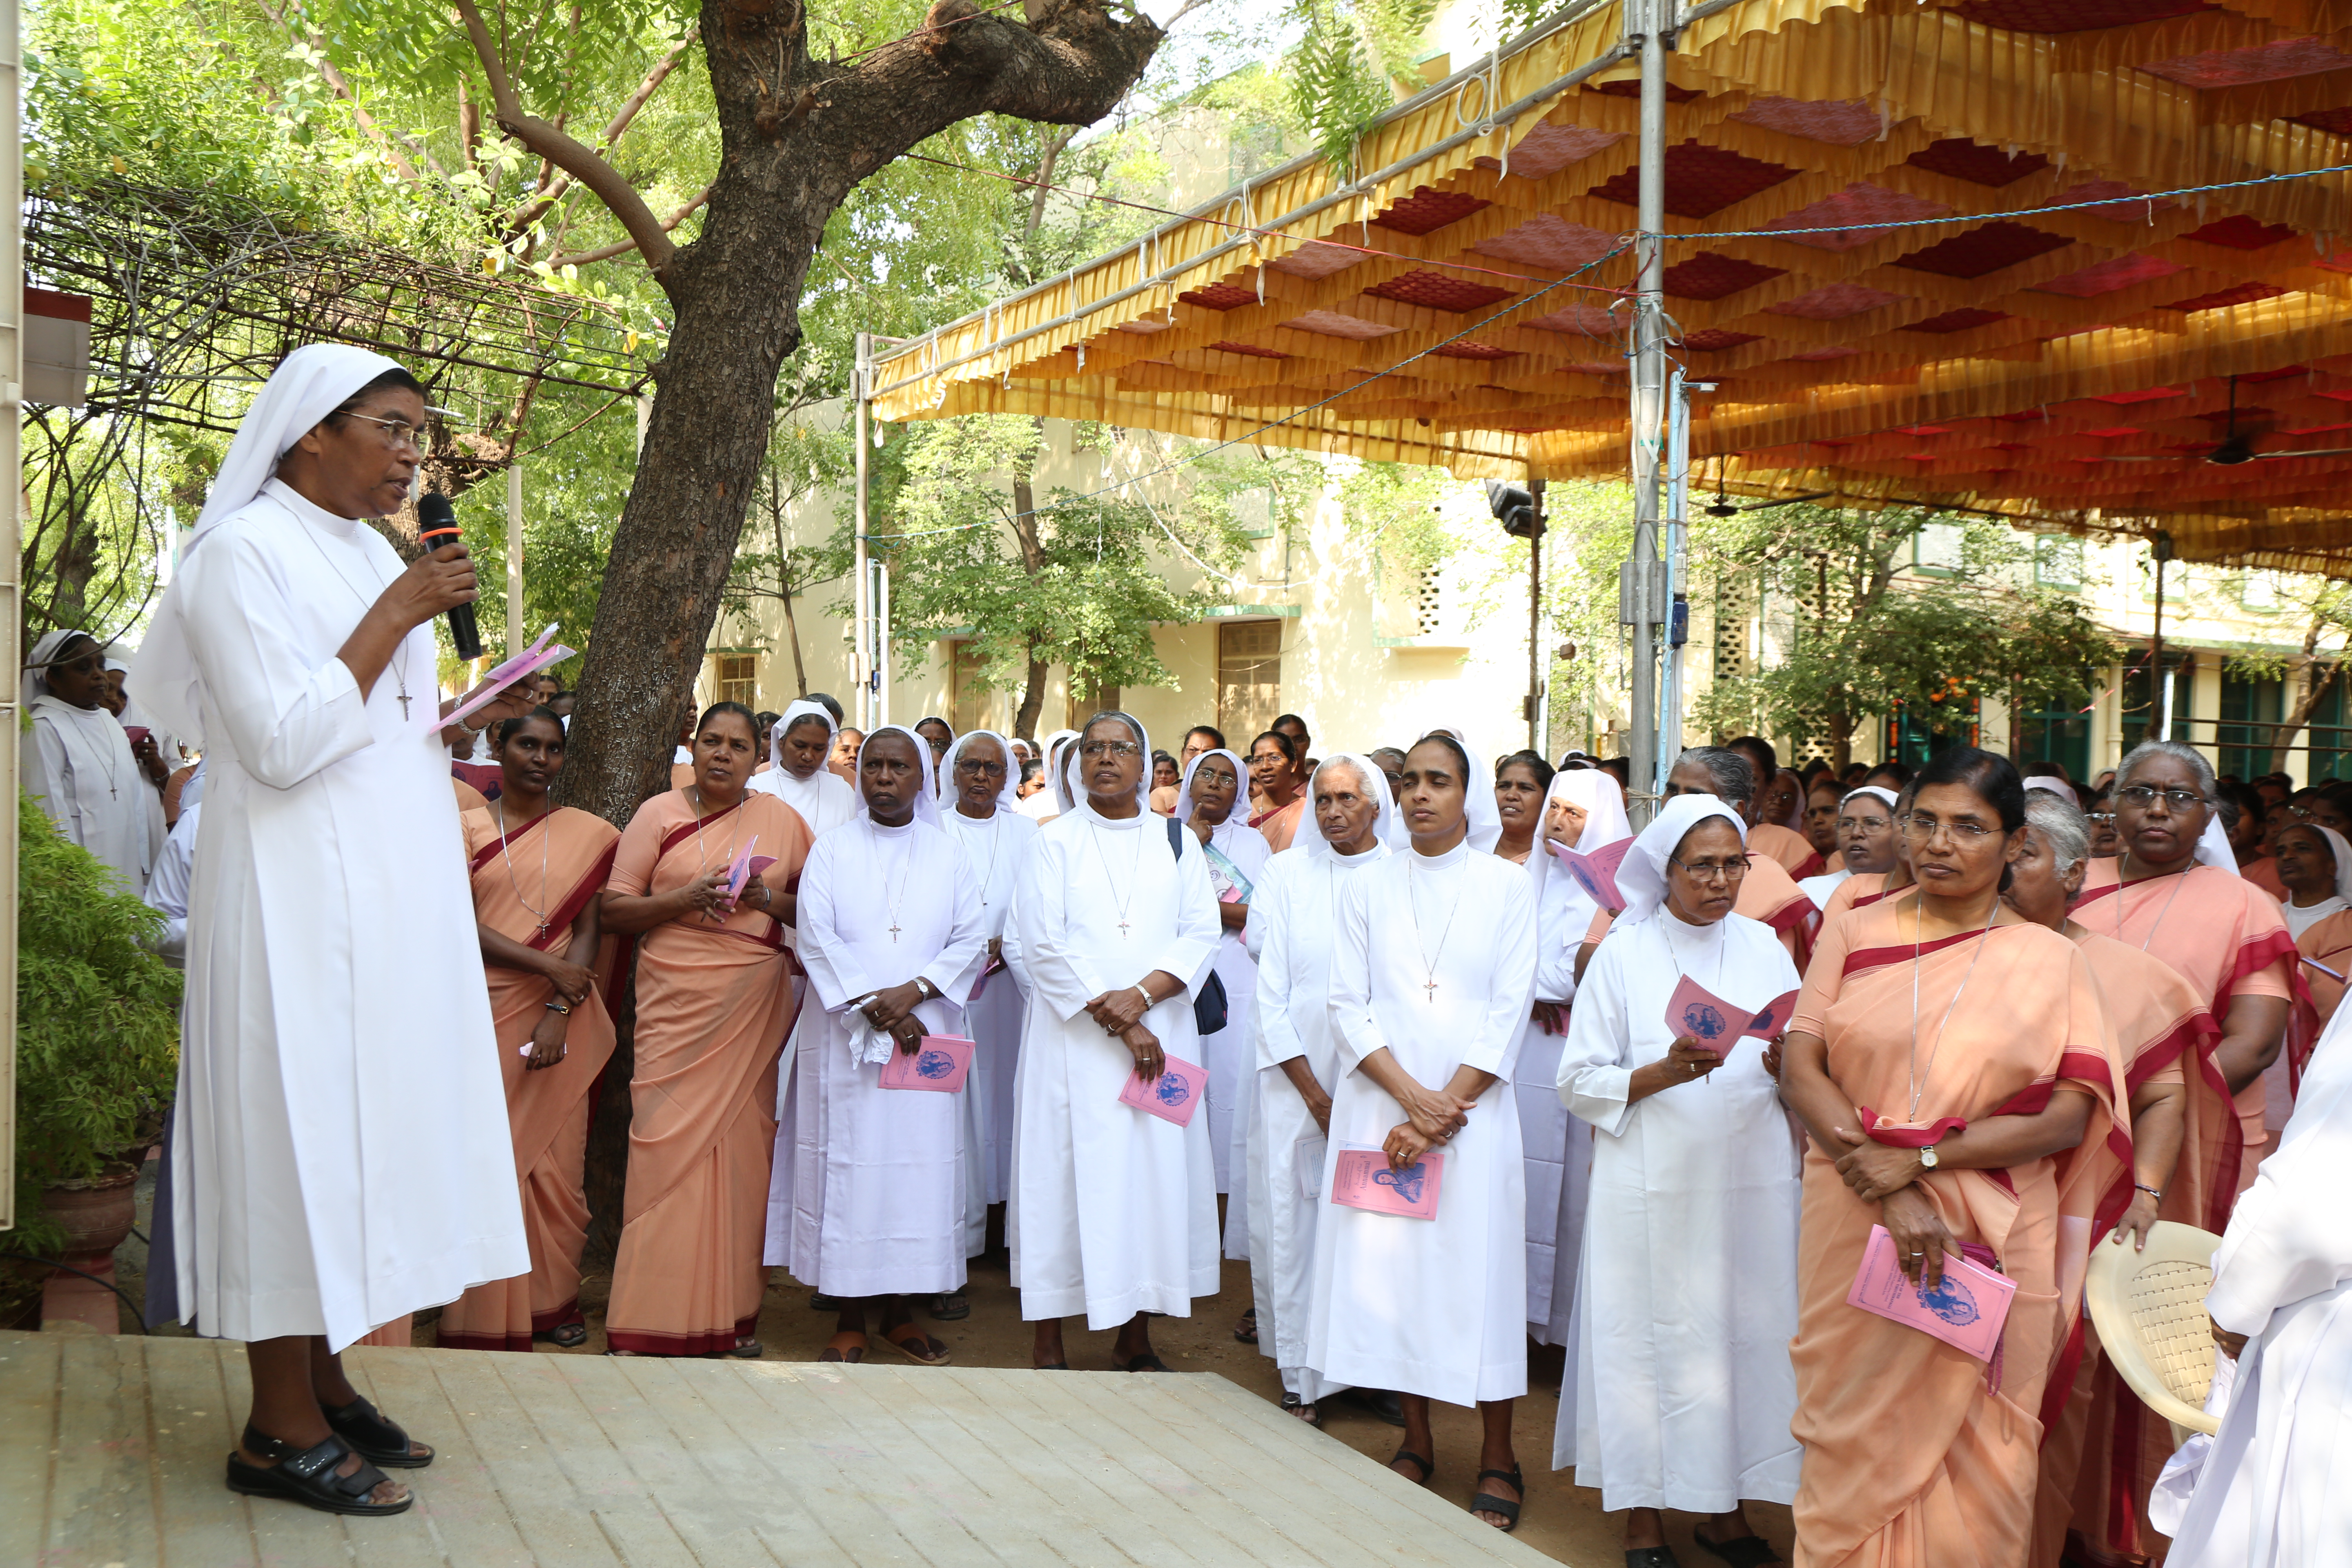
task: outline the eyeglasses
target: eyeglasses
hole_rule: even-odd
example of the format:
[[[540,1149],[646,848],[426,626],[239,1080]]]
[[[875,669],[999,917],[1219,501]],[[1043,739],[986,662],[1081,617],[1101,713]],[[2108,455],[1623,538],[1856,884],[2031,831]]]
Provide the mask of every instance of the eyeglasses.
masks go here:
[[[1999,828],[1971,822],[1943,821],[1914,812],[1906,816],[1902,821],[1906,837],[1915,838],[1923,844],[1931,841],[1939,828],[1950,829],[1955,844],[1972,847],[1986,837],[2000,832]]]
[[[383,439],[387,447],[396,450],[404,446],[421,455],[423,450],[419,427],[404,419],[395,417],[388,418],[352,413],[346,416],[381,426],[384,432]]]
[[[979,777],[1003,777],[1007,771],[1004,764],[989,763],[971,758],[959,759],[956,767],[957,774]]]
[[[1891,826],[1891,819],[1884,816],[1857,817],[1848,816],[1840,816],[1835,824],[1839,831],[1843,832],[1858,828],[1874,832],[1883,830]]]
[[[2137,784],[2126,787],[2117,792],[2116,799],[2144,808],[2152,804],[2160,795],[2169,808],[2175,811],[2185,811],[2192,806],[2205,805],[2204,797],[2197,792],[2178,788],[2158,790],[2151,786]]]
[[[1131,758],[1140,755],[1141,748],[1134,742],[1107,741],[1088,742],[1080,747],[1080,756],[1091,761]]]
[[[1668,856],[1669,863],[1677,867],[1696,880],[1738,882],[1748,873],[1748,866],[1745,858],[1717,862],[1685,863]]]
[[[2086,819],[2093,824],[2111,826],[2116,820],[2115,812],[2094,812],[2086,813]]]

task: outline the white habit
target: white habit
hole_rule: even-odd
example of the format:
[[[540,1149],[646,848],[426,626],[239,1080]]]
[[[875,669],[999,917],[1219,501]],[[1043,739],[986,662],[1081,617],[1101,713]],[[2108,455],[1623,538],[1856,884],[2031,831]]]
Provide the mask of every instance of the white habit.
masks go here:
[[[965,1142],[967,1257],[979,1254],[984,1242],[986,1207],[1009,1198],[1015,1079],[1024,1010],[1021,989],[1010,970],[1001,967],[978,984],[980,993],[963,1007],[961,1031],[975,1043],[974,1059],[963,1095]],[[954,806],[953,763],[961,747],[977,731],[960,737],[949,755],[950,776],[942,785],[941,825],[962,850],[964,878],[980,899],[982,935],[987,942],[1004,938],[1018,877],[1039,832],[1034,820],[1013,810],[1009,790],[1001,794],[992,816],[980,820],[966,816]]]
[[[1536,910],[1524,869],[1465,844],[1438,858],[1406,849],[1345,879],[1333,942],[1330,1010],[1339,1057],[1323,1186],[1329,1194],[1332,1170],[1343,1145],[1377,1150],[1404,1115],[1391,1096],[1360,1069],[1363,1058],[1385,1046],[1408,1075],[1425,1086],[1443,1087],[1463,1065],[1496,1076],[1460,1131],[1445,1146],[1437,1215],[1424,1222],[1325,1203],[1318,1224],[1307,1363],[1338,1383],[1427,1395],[1456,1405],[1525,1394],[1525,1161],[1509,1081],[1531,995],[1536,963]]]
[[[21,752],[22,785],[68,839],[88,850],[113,872],[122,892],[142,894],[166,834],[159,794],[134,760],[123,725],[102,706],[81,710],[48,691],[40,673],[47,658],[80,632],[48,633],[37,645],[26,670],[23,694],[32,723]]]
[[[1245,1189],[1246,1137],[1255,1084],[1255,1018],[1251,1000],[1255,991],[1255,966],[1240,929],[1230,929],[1219,940],[1213,966],[1227,999],[1227,1025],[1201,1042],[1210,1082],[1207,1108],[1217,1193],[1227,1194]],[[1246,763],[1229,750],[1213,750],[1196,756],[1185,772],[1172,819],[1189,826],[1193,809],[1191,788],[1193,773],[1212,756],[1223,760],[1236,774],[1236,796],[1226,818],[1212,829],[1206,846],[1212,889],[1220,902],[1247,904],[1273,851],[1261,832],[1246,825],[1243,795],[1249,776]],[[1244,1261],[1249,1257],[1246,1201],[1228,1204],[1227,1256]]]
[[[861,815],[856,792],[849,783],[821,765],[807,780],[798,778],[779,764],[755,775],[745,787],[764,791],[782,800],[803,817],[814,837],[820,837],[830,829]]]
[[[364,700],[336,650],[404,563],[367,523],[334,517],[273,479],[257,500],[199,529],[130,678],[145,705],[180,733],[203,736],[207,778],[188,915],[185,1019],[173,1171],[180,1301],[201,1332],[240,1340],[321,1333],[338,1350],[390,1320],[529,1270],[508,1120],[446,752],[434,732],[415,727],[438,701],[432,625],[412,630]],[[238,438],[251,433],[278,385],[273,377]],[[287,438],[288,445],[341,397],[332,397]],[[239,462],[234,447],[215,496]],[[402,679],[416,709],[403,715]]]
[[[781,1129],[772,1188],[765,1263],[785,1263],[799,1281],[836,1298],[940,1293],[960,1289],[965,1280],[961,1095],[883,1089],[868,1047],[877,1033],[849,1004],[879,990],[923,977],[942,994],[915,1009],[928,1033],[950,1034],[986,947],[979,899],[953,838],[919,818],[892,828],[863,816],[818,838],[801,875],[796,910],[814,1005],[803,1005],[795,1031],[789,1124]]]
[[[1018,1069],[1008,1240],[1024,1321],[1086,1313],[1090,1329],[1115,1329],[1142,1310],[1189,1317],[1191,1298],[1215,1294],[1220,1285],[1214,1189],[1207,1117],[1197,1112],[1185,1129],[1118,1101],[1134,1058],[1083,1011],[1091,999],[1163,970],[1187,985],[1143,1016],[1168,1055],[1199,1063],[1191,997],[1221,934],[1201,845],[1180,828],[1181,864],[1169,843],[1170,820],[1142,808],[1124,821],[1102,818],[1085,802],[1042,827],[1021,876],[1016,902],[1023,966],[1031,986]]]
[[[1796,1142],[1755,1038],[1716,1043],[1727,1058],[1713,1073],[1628,1105],[1632,1071],[1665,1057],[1677,1032],[1666,1024],[1667,1003],[1685,974],[1748,1016],[1800,984],[1792,962],[1770,927],[1734,913],[1712,926],[1693,926],[1634,892],[1622,870],[1619,881],[1633,901],[1587,967],[1559,1069],[1558,1095],[1597,1134],[1569,1363],[1556,1426],[1554,1468],[1575,1465],[1579,1485],[1600,1488],[1605,1510],[1643,1507],[1719,1514],[1745,1500],[1792,1501],[1802,1453],[1789,1431],[1797,1398],[1787,1346],[1796,1329],[1800,1174]],[[1668,856],[1699,820],[1736,820],[1710,797],[1686,796],[1671,803],[1627,858],[1628,868],[1653,847]]]
[[[2249,1336],[2222,1421],[2167,1560],[2172,1568],[2345,1568],[2352,1563],[2352,1212],[2340,1196],[2352,1161],[2352,1011],[2339,1009],[2316,1047],[2280,1145],[2262,1164],[2254,1184],[2239,1198],[2214,1262],[2216,1277],[2205,1307],[2221,1328]]]
[[[1382,832],[1393,813],[1384,775],[1367,759],[1344,755],[1327,759],[1321,768],[1351,763],[1365,778],[1380,809],[1370,850],[1349,858],[1332,853],[1314,816],[1307,816],[1293,847],[1271,858],[1259,879],[1244,933],[1257,963],[1257,1103],[1248,1130],[1246,1173],[1252,1252],[1251,1277],[1260,1352],[1276,1360],[1285,1389],[1310,1405],[1345,1386],[1322,1377],[1307,1362],[1317,1225],[1321,1213],[1326,1135],[1281,1064],[1300,1058],[1328,1094],[1337,1083],[1340,1049],[1328,1006],[1330,963],[1340,888],[1390,854]]]

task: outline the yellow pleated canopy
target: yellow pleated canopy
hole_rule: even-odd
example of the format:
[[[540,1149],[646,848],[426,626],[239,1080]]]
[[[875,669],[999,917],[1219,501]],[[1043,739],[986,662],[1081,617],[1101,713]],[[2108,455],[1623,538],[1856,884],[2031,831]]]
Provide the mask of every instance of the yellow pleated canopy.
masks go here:
[[[2352,0],[1748,0],[1689,26],[1672,62],[1665,176],[1668,299],[1683,368],[1717,389],[1695,400],[1694,478],[1750,493],[1823,489],[1849,499],[1973,507],[2076,531],[2169,531],[2183,557],[2352,573]],[[890,352],[876,372],[877,413],[894,421],[989,411],[1062,416],[1444,467],[1463,477],[1622,478],[1628,470],[1626,323],[1635,216],[1637,69],[1621,60],[1556,93],[1545,90],[1620,44],[1623,24],[1613,3],[1547,28],[1495,65],[1415,99],[1363,140],[1349,168],[1303,159],[1139,242]]]

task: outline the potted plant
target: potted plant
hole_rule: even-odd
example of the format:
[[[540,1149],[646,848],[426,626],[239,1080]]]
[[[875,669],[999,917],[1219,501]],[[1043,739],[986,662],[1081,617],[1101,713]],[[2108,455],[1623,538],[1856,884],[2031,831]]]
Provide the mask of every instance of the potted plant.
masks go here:
[[[106,866],[62,836],[37,803],[20,793],[16,1179],[20,1194],[41,1194],[39,1208],[20,1205],[20,1233],[10,1248],[76,1263],[110,1258],[132,1224],[138,1163],[157,1139],[175,1083],[181,975],[154,954],[163,916],[121,889]]]

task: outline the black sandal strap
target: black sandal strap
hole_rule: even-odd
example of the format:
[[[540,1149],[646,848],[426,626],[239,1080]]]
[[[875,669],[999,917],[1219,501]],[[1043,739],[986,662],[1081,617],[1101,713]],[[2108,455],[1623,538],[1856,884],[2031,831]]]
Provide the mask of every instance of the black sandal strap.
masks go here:
[[[1435,1473],[1435,1468],[1432,1459],[1401,1447],[1389,1462],[1389,1468],[1392,1470],[1399,1460],[1411,1462],[1421,1473],[1417,1484],[1426,1485]]]
[[[385,1416],[363,1395],[342,1407],[320,1407],[331,1428],[365,1459],[399,1468],[421,1468],[429,1463],[433,1453],[415,1454],[413,1441],[404,1428]]]
[[[365,1458],[350,1475],[337,1475],[337,1468],[356,1451],[341,1437],[333,1434],[308,1449],[296,1449],[291,1443],[263,1434],[248,1423],[244,1435],[244,1447],[275,1462],[263,1468],[246,1467],[257,1479],[264,1479],[274,1489],[333,1511],[376,1510],[365,1500],[389,1479]],[[404,1502],[382,1509],[383,1512],[398,1511],[408,1506]]]
[[[1515,1500],[1476,1490],[1475,1486],[1468,1507],[1473,1513],[1489,1513],[1504,1518],[1507,1531],[1517,1523],[1526,1489],[1521,1467],[1516,1464],[1510,1471],[1491,1468],[1481,1469],[1477,1479],[1479,1483],[1490,1479],[1502,1480],[1521,1493],[1521,1499]]]
[[[1737,1568],[1761,1568],[1785,1561],[1763,1538],[1752,1533],[1720,1542],[1711,1541],[1694,1529],[1693,1542],[1703,1550]]]

